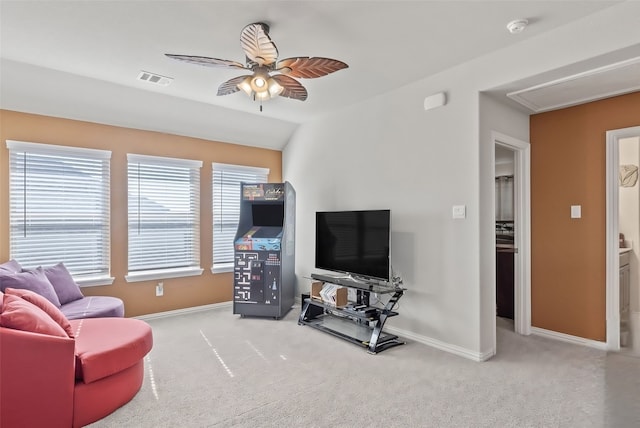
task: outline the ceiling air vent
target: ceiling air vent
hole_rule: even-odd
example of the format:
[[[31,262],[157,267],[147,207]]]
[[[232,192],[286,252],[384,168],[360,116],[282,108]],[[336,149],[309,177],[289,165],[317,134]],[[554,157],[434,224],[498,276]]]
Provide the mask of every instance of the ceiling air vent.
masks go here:
[[[146,71],[141,71],[138,76],[138,80],[139,80],[154,84],[161,86],[168,86],[173,80],[173,78],[160,75]]]

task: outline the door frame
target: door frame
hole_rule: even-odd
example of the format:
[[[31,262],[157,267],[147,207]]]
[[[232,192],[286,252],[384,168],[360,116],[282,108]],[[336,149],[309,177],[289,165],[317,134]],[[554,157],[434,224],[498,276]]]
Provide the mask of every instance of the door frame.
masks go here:
[[[618,239],[619,229],[619,193],[618,182],[619,160],[619,140],[640,136],[640,126],[631,127],[606,131],[606,349],[612,351],[620,351],[619,278],[619,243]]]
[[[515,332],[524,335],[531,335],[531,227],[530,186],[530,144],[526,142],[492,130],[491,134],[494,145],[494,157],[493,162],[495,170],[495,146],[498,145],[514,151],[514,244],[518,250],[514,255],[514,326]],[[494,207],[495,205],[495,191],[494,193]]]

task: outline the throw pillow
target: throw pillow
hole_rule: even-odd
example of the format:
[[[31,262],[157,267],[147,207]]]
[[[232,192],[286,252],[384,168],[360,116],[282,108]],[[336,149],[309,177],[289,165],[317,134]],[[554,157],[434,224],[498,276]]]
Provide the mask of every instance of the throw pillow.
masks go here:
[[[46,276],[51,283],[53,287],[61,305],[80,299],[84,297],[79,287],[63,263],[62,262],[53,266],[44,268],[44,272]]]
[[[14,260],[10,260],[6,262],[1,264],[0,265],[0,273],[9,273],[11,274],[21,272],[22,268],[20,264],[16,261]]]
[[[28,289],[44,297],[59,308],[61,305],[59,300],[52,285],[46,276],[42,268],[40,267],[33,270],[10,274],[0,272],[0,291],[3,291],[9,288]]]
[[[19,297],[38,307],[48,315],[59,325],[60,325],[70,338],[74,338],[73,330],[68,320],[62,312],[48,300],[40,295],[35,293],[32,291],[24,289],[18,289],[8,288],[4,291],[6,295],[11,295]]]
[[[16,296],[4,294],[3,299],[2,312],[0,315],[0,326],[13,329],[61,337],[68,337],[67,333],[52,318],[39,308],[25,300]]]

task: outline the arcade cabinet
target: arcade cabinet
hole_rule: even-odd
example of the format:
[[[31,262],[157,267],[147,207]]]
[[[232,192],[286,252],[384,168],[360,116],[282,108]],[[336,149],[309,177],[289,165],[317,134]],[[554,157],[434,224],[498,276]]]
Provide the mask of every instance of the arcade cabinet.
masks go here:
[[[233,313],[243,316],[256,316],[281,318],[290,310],[294,303],[295,281],[294,265],[295,261],[295,191],[290,183],[241,183],[241,197],[239,225],[234,242],[234,290]]]

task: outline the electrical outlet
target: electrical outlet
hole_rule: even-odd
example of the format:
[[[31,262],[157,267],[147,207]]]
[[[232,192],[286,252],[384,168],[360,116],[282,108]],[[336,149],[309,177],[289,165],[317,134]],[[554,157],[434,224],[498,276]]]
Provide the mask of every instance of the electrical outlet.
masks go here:
[[[163,282],[159,282],[156,287],[156,296],[163,296]]]

